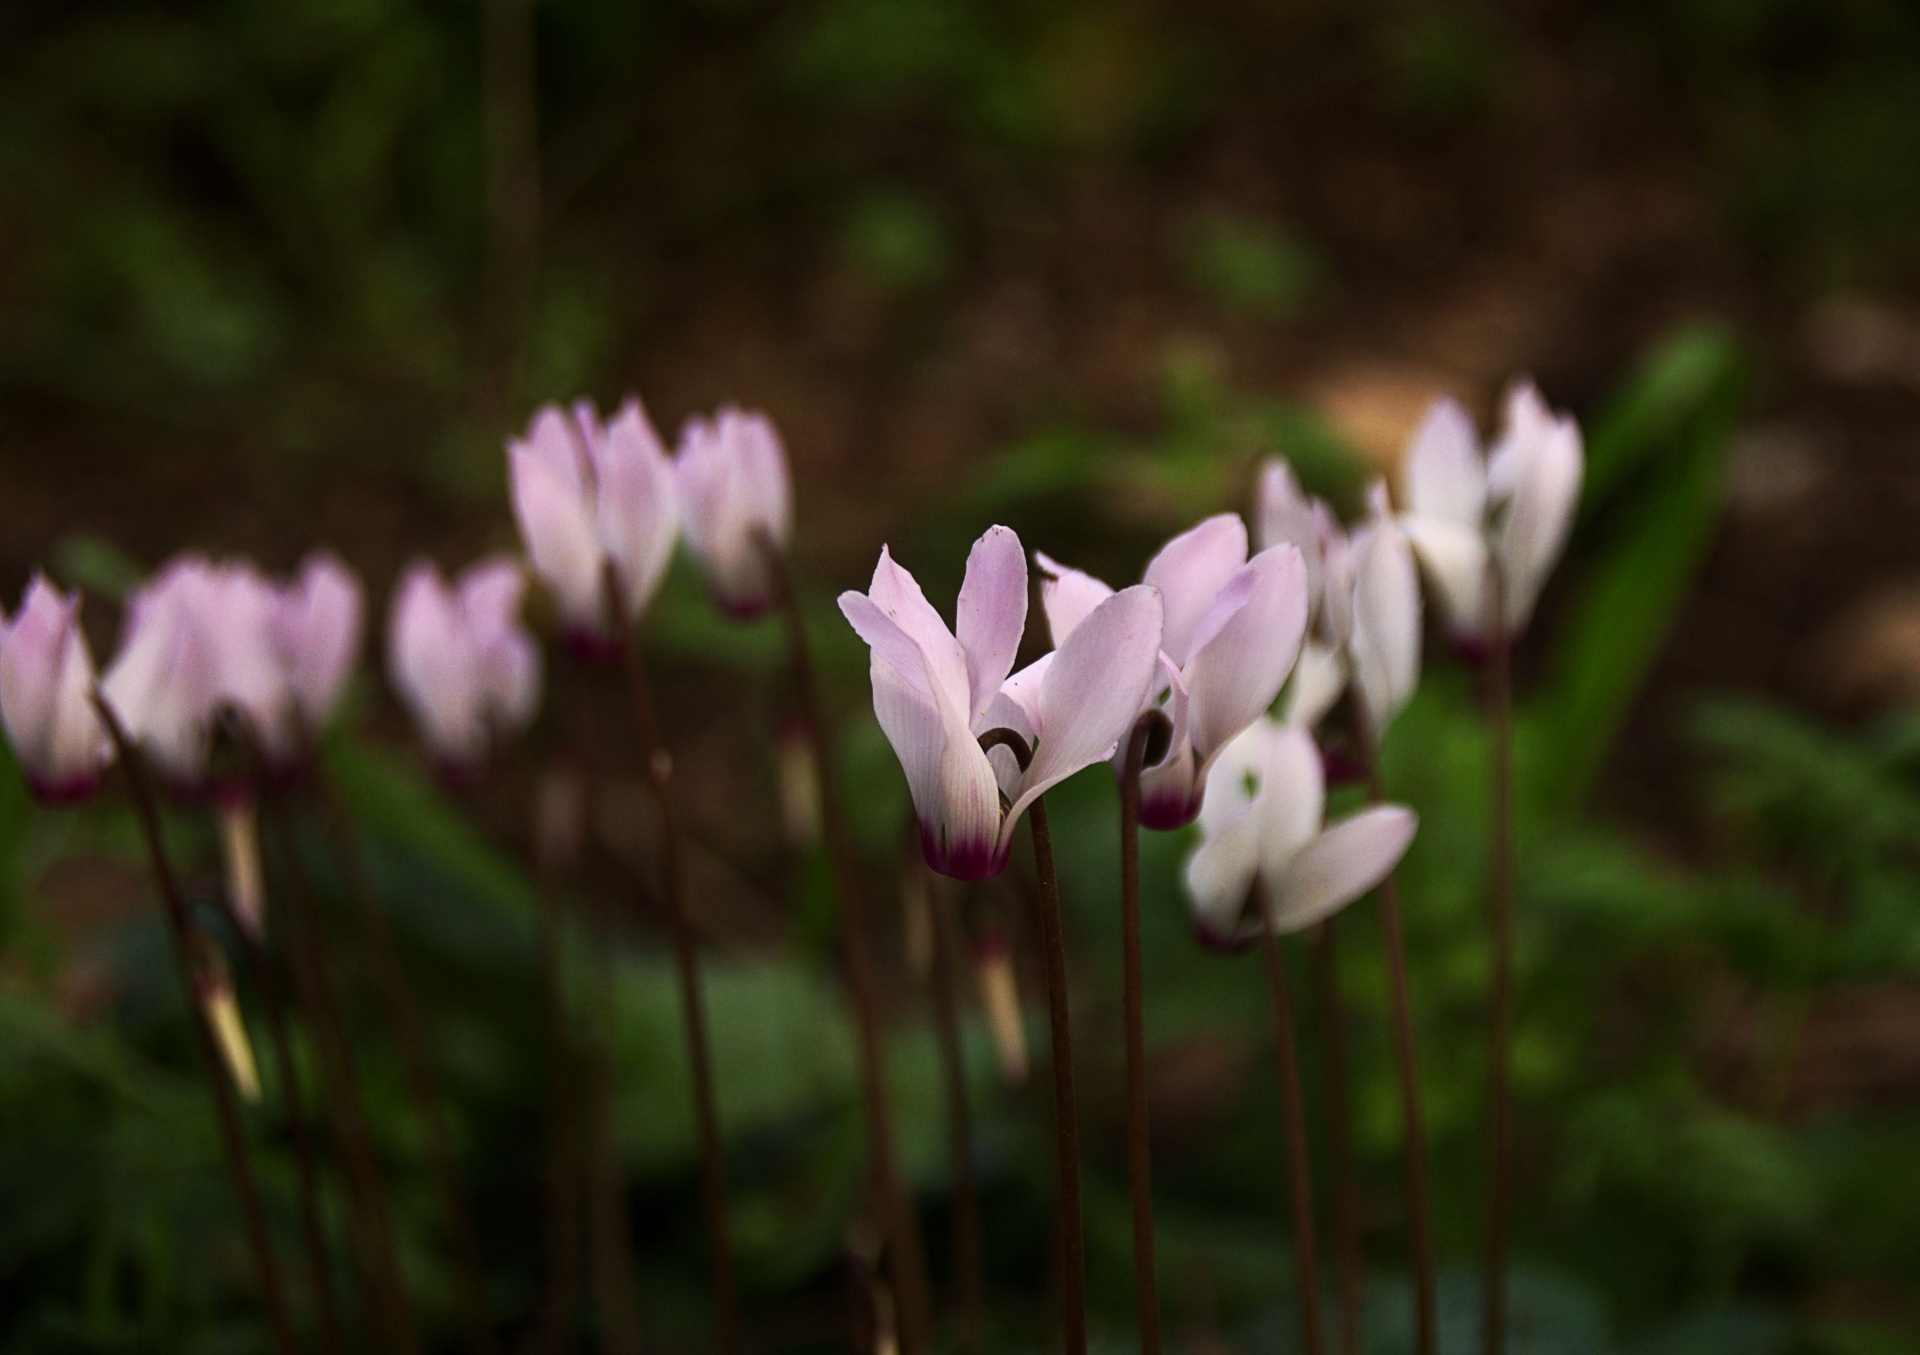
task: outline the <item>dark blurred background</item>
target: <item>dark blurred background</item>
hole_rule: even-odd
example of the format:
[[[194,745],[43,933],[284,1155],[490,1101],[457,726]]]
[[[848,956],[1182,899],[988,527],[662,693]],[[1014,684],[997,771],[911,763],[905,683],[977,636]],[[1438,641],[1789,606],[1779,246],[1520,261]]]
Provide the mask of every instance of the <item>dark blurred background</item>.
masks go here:
[[[1246,504],[1253,461],[1280,452],[1348,509],[1440,391],[1489,416],[1508,377],[1527,372],[1586,425],[1594,463],[1573,551],[1523,654],[1523,950],[1523,1245],[1538,1351],[1920,1351],[1920,777],[1920,460],[1920,9],[1896,0],[1065,2],[1009,0],[280,0],[272,5],[10,2],[0,9],[0,569],[10,598],[36,562],[90,591],[97,649],[112,640],[112,597],[177,548],[248,552],[278,570],[327,542],[384,592],[405,559],[512,546],[500,443],[542,399],[641,392],[663,433],[724,399],[766,408],[784,431],[798,480],[798,553],[833,673],[876,898],[891,898],[903,797],[864,707],[863,659],[828,610],[886,541],[945,599],[967,542],[991,520],[1118,581],[1192,517]],[[151,1236],[181,1229],[169,1168],[126,1153],[142,1122],[101,1118],[187,1068],[126,824],[107,810],[56,824],[12,804],[5,822],[4,1012],[21,1059],[1,1051],[0,1306],[0,1338],[23,1350],[242,1348],[249,1309]],[[747,1066],[725,1093],[766,1177],[742,1188],[750,1294],[772,1330],[833,1271],[852,1170],[848,1069],[771,1080],[767,1040],[832,1016],[820,865],[780,846],[766,738],[781,717],[777,636],[722,627],[677,572],[653,627],[708,869],[707,935],[742,966],[721,984],[722,1061]],[[391,746],[403,728],[372,682],[359,705],[385,739],[338,753],[450,1013],[441,1038],[465,1083],[503,1313],[528,1302],[537,1080],[499,1024],[526,1002],[525,876],[469,820],[512,848],[524,814],[508,791],[456,815]],[[1289,1339],[1270,1094],[1257,1090],[1257,985],[1224,997],[1178,925],[1180,838],[1148,853],[1160,928],[1169,1274],[1181,1339],[1273,1350]],[[1471,681],[1435,649],[1429,686],[1390,748],[1394,786],[1427,816],[1407,882],[1429,1018],[1443,1241],[1466,1323],[1477,1229],[1482,752]],[[662,1342],[699,1340],[689,1149],[665,997],[641,927],[633,1041],[635,1212]],[[1363,921],[1353,970],[1381,1351],[1401,1349],[1394,1132],[1377,956]],[[1036,1304],[1044,1169],[1026,1101],[1004,1099],[977,1045],[1006,1311]],[[1110,786],[1063,797],[1087,954],[1107,954]],[[1094,1253],[1110,1334],[1125,1331],[1123,1207],[1098,1191],[1112,1235]],[[944,1206],[939,1118],[922,1105],[915,1173],[936,1233]],[[479,942],[445,919],[477,893],[503,910]],[[209,1168],[190,1228],[232,1227]],[[419,1283],[444,1289],[422,1203]],[[903,1077],[931,1079],[923,1031]]]

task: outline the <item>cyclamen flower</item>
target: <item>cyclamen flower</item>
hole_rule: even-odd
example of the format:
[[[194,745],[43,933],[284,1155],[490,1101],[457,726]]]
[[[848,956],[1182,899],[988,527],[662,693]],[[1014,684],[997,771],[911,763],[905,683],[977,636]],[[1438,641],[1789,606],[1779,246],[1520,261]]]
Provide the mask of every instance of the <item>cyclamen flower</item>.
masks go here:
[[[1233,741],[1214,764],[1199,821],[1201,838],[1184,871],[1193,925],[1204,943],[1224,949],[1246,944],[1261,934],[1262,920],[1248,907],[1258,882],[1278,933],[1296,932],[1320,922],[1375,886],[1393,869],[1412,840],[1418,821],[1412,810],[1400,805],[1377,805],[1330,826],[1323,826],[1325,791],[1321,757],[1309,732],[1262,718]]]
[[[274,588],[250,563],[216,563],[185,556],[167,567],[129,601],[122,649],[101,684],[102,692],[131,737],[143,745],[164,777],[179,790],[194,791],[213,789],[210,759],[214,728],[223,717],[238,717],[245,737],[256,739],[270,755],[287,750],[293,699],[271,635],[277,606]]]
[[[986,878],[1005,868],[1019,816],[1045,791],[1074,773],[1109,756],[1145,703],[1162,640],[1163,609],[1159,594],[1150,587],[1133,587],[1099,601],[1055,652],[1009,677],[1027,617],[1027,569],[1019,538],[1007,527],[995,526],[971,550],[951,630],[911,576],[883,550],[868,593],[843,592],[840,609],[872,650],[871,674],[876,715],[906,774],[930,867],[960,880]],[[1032,757],[1023,771],[1008,749],[981,750],[979,736],[997,728],[1009,728],[1027,742]]]
[[[0,718],[31,789],[46,804],[70,803],[84,798],[97,786],[101,770],[112,754],[92,698],[95,667],[78,623],[79,596],[63,595],[42,576],[35,574],[13,619],[0,618]]]
[[[1483,457],[1472,422],[1458,404],[1446,398],[1431,407],[1409,444],[1404,467],[1406,510],[1401,521],[1436,589],[1456,642],[1470,652],[1481,652],[1493,639],[1496,620],[1508,637],[1522,632],[1569,532],[1583,477],[1584,456],[1581,432],[1571,417],[1551,411],[1531,383],[1518,383],[1508,392],[1502,436]],[[1493,615],[1491,568],[1498,568],[1505,604],[1501,618]]]
[[[1286,722],[1311,730],[1330,712],[1352,680],[1363,717],[1377,740],[1417,687],[1420,661],[1421,603],[1417,570],[1406,534],[1390,514],[1384,485],[1377,482],[1368,492],[1369,516],[1349,537],[1323,500],[1307,498],[1285,462],[1275,458],[1262,469],[1258,518],[1264,547],[1288,541],[1302,548],[1312,594],[1312,621],[1296,669],[1285,712]]]
[[[471,566],[452,588],[433,564],[419,561],[407,571],[396,592],[389,619],[388,654],[392,680],[433,754],[451,773],[473,775],[484,762],[493,736],[525,726],[535,713],[540,689],[540,653],[519,618],[526,577],[513,561],[498,557]]]
[[[776,429],[765,415],[725,406],[710,419],[690,419],[683,428],[672,465],[686,541],[720,606],[737,619],[750,619],[766,612],[776,601],[778,582],[768,551],[785,552],[792,530],[791,493],[784,449]]]
[[[363,621],[363,597],[359,581],[335,556],[323,551],[309,556],[295,581],[277,589],[268,633],[306,736],[318,735],[333,716],[359,654]]]
[[[638,400],[630,397],[606,426],[588,402],[577,402],[569,412],[549,404],[535,414],[524,437],[508,443],[512,504],[531,565],[555,598],[570,640],[592,653],[606,650],[614,601],[606,596],[610,561],[627,621],[639,618],[663,579],[678,529],[673,470],[661,443]]]
[[[1284,686],[1300,649],[1308,615],[1306,572],[1301,550],[1287,542],[1247,559],[1247,527],[1237,515],[1225,514],[1208,519],[1169,542],[1149,563],[1143,579],[1166,600],[1161,674],[1143,707],[1162,709],[1172,725],[1169,753],[1142,775],[1141,824],[1168,831],[1192,821],[1200,808],[1208,768],[1227,742],[1268,709]],[[1056,646],[1063,646],[1111,590],[1097,579],[1038,554],[1043,574],[1042,601]]]

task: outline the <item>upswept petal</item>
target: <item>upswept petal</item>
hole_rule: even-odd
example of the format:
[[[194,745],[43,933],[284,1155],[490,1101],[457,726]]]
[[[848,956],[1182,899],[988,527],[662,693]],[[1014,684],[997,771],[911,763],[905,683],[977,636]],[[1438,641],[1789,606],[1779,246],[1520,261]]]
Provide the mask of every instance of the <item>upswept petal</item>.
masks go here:
[[[1231,946],[1242,940],[1246,932],[1245,917],[1253,886],[1259,874],[1261,855],[1259,815],[1243,811],[1237,817],[1206,833],[1187,860],[1184,872],[1193,926],[1205,941],[1217,947]],[[1217,795],[1210,779],[1204,803],[1212,806]]]
[[[1297,932],[1320,922],[1380,883],[1403,856],[1418,826],[1414,811],[1395,804],[1372,807],[1326,830],[1291,858],[1269,895],[1277,932]]]
[[[99,769],[110,758],[110,747],[92,701],[93,664],[78,624],[79,595],[63,596],[37,572],[28,586],[18,613],[10,622],[0,617],[0,714],[26,777],[36,794],[49,802],[76,799],[96,785]]]
[[[1512,495],[1523,472],[1524,465],[1551,434],[1559,421],[1531,380],[1518,379],[1509,386],[1503,404],[1502,432],[1488,453],[1488,480],[1490,492],[1495,499],[1504,499]]]
[[[431,749],[446,760],[470,764],[479,762],[484,749],[485,730],[478,693],[478,675],[469,660],[459,601],[433,564],[423,561],[410,566],[399,584],[389,619],[388,649],[391,675],[396,690],[413,715]]]
[[[1162,604],[1158,591],[1143,584],[1122,590],[1098,606],[1057,649],[1042,678],[1038,700],[1040,743],[1022,780],[1021,793],[1006,816],[1001,832],[1009,840],[1013,824],[1033,799],[1073,773],[1108,756],[1143,707],[1156,669],[1161,642]]]
[[[529,443],[519,443],[508,449],[512,507],[532,566],[552,594],[566,624],[573,629],[598,630],[602,623],[602,547],[597,533],[592,502],[577,473],[570,477],[557,468],[554,459],[537,453]]]
[[[1194,649],[1196,633],[1221,590],[1247,560],[1247,529],[1239,515],[1229,513],[1210,517],[1166,543],[1145,568],[1142,582],[1158,589],[1164,600],[1166,618],[1162,645],[1176,662],[1184,666]]]
[[[364,605],[361,588],[355,576],[333,555],[323,550],[308,557],[296,582],[278,592],[271,632],[277,654],[283,666],[299,713],[310,732],[319,730],[330,719],[358,657],[362,635]]]
[[[620,592],[630,621],[637,620],[653,597],[666,571],[679,530],[679,512],[671,463],[637,399],[628,400],[597,442],[599,475],[593,525],[607,558],[612,559],[620,578]]]
[[[1355,543],[1342,528],[1324,503],[1316,503],[1316,517],[1321,520],[1321,544],[1319,554],[1319,582],[1310,599],[1313,624],[1327,644],[1335,648],[1344,648],[1351,633]]]
[[[1307,567],[1309,589],[1317,599],[1320,587],[1320,549],[1323,536],[1323,522],[1314,502],[1305,495],[1290,465],[1283,458],[1271,457],[1262,463],[1257,498],[1257,542],[1262,551],[1285,542],[1300,547]]]
[[[876,655],[871,667],[876,716],[907,777],[929,866],[942,873],[965,879],[985,878],[1004,863],[995,853],[1000,818],[1000,784],[986,754],[954,715],[906,680]]]
[[[1271,731],[1268,721],[1257,722],[1232,740],[1220,751],[1206,777],[1204,802],[1197,821],[1203,838],[1219,833],[1231,823],[1253,811],[1266,773],[1267,747]]]
[[[1442,613],[1455,637],[1480,638],[1486,634],[1489,607],[1487,570],[1489,552],[1480,532],[1432,518],[1408,516],[1400,520],[1422,568],[1434,586]]]
[[[927,675],[956,710],[971,712],[973,707],[966,651],[922,591],[916,579],[892,558],[889,549],[883,546],[867,596],[912,639],[923,655]]]
[[[1278,880],[1280,871],[1320,831],[1325,805],[1324,769],[1317,745],[1308,731],[1263,720],[1248,732],[1260,736],[1256,807],[1261,823],[1263,860],[1270,886]]]
[[[583,498],[589,493],[588,468],[588,444],[582,441],[581,410],[565,411],[551,403],[536,410],[523,437],[508,440],[509,458],[519,453],[543,465],[577,496]],[[583,402],[586,416],[598,423],[590,405]]]
[[[1082,571],[1062,565],[1042,552],[1035,551],[1034,558],[1042,573],[1041,601],[1048,623],[1050,637],[1056,648],[1102,602],[1113,595],[1113,589],[1103,582]]]
[[[1307,729],[1317,726],[1333,708],[1346,688],[1348,677],[1346,663],[1341,652],[1310,638],[1302,645],[1283,710],[1284,723]]]
[[[1222,622],[1184,666],[1183,675],[1190,699],[1190,742],[1201,768],[1225,743],[1258,718],[1273,704],[1293,667],[1305,633],[1308,605],[1304,565],[1299,548],[1283,543],[1259,554],[1237,573],[1251,585],[1245,602]]]
[[[1487,500],[1486,469],[1473,423],[1461,405],[1445,396],[1431,404],[1408,444],[1404,462],[1405,487],[1408,513],[1424,518],[1431,518],[1479,531],[1485,515]]]
[[[1390,518],[1374,522],[1359,553],[1356,575],[1353,635],[1350,644],[1357,694],[1376,741],[1411,696],[1418,685],[1422,623],[1418,571],[1405,533]]]
[[[1505,581],[1506,625],[1511,633],[1523,629],[1554,564],[1565,545],[1580,494],[1585,465],[1580,430],[1570,418],[1547,423],[1537,446],[1522,463],[1494,543]]]
[[[1024,632],[1028,603],[1028,584],[1025,554],[1017,535],[1007,527],[995,525],[982,535],[971,549],[957,603],[955,637],[964,654],[970,692],[968,711],[970,723],[977,723],[998,694],[1009,675]]]

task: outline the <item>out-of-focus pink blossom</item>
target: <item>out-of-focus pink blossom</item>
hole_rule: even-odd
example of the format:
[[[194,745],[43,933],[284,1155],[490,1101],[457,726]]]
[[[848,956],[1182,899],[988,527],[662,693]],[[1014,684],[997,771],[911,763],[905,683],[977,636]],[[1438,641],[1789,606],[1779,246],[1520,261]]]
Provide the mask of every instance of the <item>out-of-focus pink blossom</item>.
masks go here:
[[[451,587],[435,565],[421,560],[410,567],[396,590],[389,618],[388,655],[391,679],[434,757],[452,774],[472,777],[484,764],[494,738],[527,725],[536,710],[540,688],[540,653],[519,618],[526,577],[514,561],[495,557],[472,566]]]
[[[606,596],[610,563],[627,622],[637,620],[653,597],[666,570],[678,529],[673,467],[638,398],[629,398],[607,425],[585,400],[566,410],[550,404],[537,411],[524,436],[508,443],[512,504],[532,568],[555,598],[570,641],[591,653],[607,651],[614,600]]]
[[[69,803],[85,797],[97,786],[101,769],[112,753],[92,698],[95,667],[78,623],[79,595],[63,595],[37,573],[27,588],[17,613],[10,619],[0,617],[0,718],[31,789],[45,803]]]
[[[673,465],[685,538],[721,608],[737,618],[748,619],[763,614],[776,602],[777,579],[767,551],[785,552],[792,530],[791,492],[784,448],[775,427],[765,415],[729,407],[720,408],[711,419],[690,419],[682,430]]]
[[[332,718],[360,652],[364,610],[362,589],[356,577],[333,554],[321,551],[307,557],[296,580],[277,589],[269,633],[305,735],[318,734]]]

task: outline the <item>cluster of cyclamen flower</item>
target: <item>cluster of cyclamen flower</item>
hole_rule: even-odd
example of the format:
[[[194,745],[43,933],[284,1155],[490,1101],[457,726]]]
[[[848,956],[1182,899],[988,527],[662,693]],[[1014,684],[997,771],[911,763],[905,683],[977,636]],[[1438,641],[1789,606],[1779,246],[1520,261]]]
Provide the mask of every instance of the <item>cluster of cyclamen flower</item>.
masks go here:
[[[738,616],[766,608],[772,589],[760,541],[783,548],[791,525],[784,457],[772,425],[761,416],[724,408],[714,419],[690,422],[671,461],[637,403],[630,401],[608,425],[584,404],[569,412],[546,407],[509,450],[515,505],[532,565],[554,595],[570,638],[588,649],[604,648],[618,608],[635,617],[652,597],[682,529],[724,607]],[[274,581],[249,563],[186,556],[171,562],[129,598],[120,650],[98,683],[98,696],[178,792],[219,796],[243,789],[239,771],[219,765],[217,734],[232,721],[270,772],[295,772],[337,707],[360,650],[363,607],[360,583],[333,555],[319,551],[287,582]],[[430,562],[411,565],[395,590],[387,634],[391,677],[437,761],[455,775],[481,766],[491,738],[527,724],[537,709],[541,672],[538,648],[520,619],[526,576],[516,560],[498,557],[478,562],[451,585]],[[0,715],[30,786],[47,803],[69,803],[90,794],[113,753],[96,700],[94,666],[79,624],[80,599],[35,575],[14,618],[0,623]]]
[[[1579,429],[1523,384],[1509,393],[1501,435],[1484,452],[1468,417],[1449,400],[1431,409],[1407,448],[1400,512],[1376,482],[1363,519],[1348,530],[1276,460],[1260,476],[1256,553],[1238,515],[1212,516],[1164,545],[1134,587],[1114,588],[1035,552],[1052,651],[1014,672],[1029,613],[1028,553],[1010,528],[993,526],[972,547],[951,628],[885,548],[867,591],[841,595],[843,615],[870,647],[873,709],[905,772],[928,865],[959,880],[983,879],[1006,868],[1019,820],[1034,815],[1047,936],[1064,1236],[1078,1238],[1071,1077],[1052,865],[1040,815],[1044,792],[1091,764],[1111,760],[1122,783],[1128,854],[1135,828],[1200,827],[1185,873],[1196,932],[1211,945],[1232,946],[1312,926],[1389,877],[1416,830],[1412,810],[1379,801],[1331,826],[1325,822],[1326,763],[1315,735],[1341,709],[1365,766],[1419,680],[1423,570],[1458,648],[1499,660],[1528,617],[1567,534],[1583,471]],[[363,602],[354,576],[324,552],[282,584],[248,564],[184,557],[168,565],[128,600],[120,650],[98,683],[78,620],[79,600],[35,576],[15,617],[0,620],[0,718],[35,792],[54,803],[90,792],[116,747],[138,748],[171,787],[232,809],[258,786],[299,775],[339,701],[360,649]],[[683,536],[723,610],[747,618],[792,599],[783,559],[791,529],[790,483],[779,437],[765,417],[730,409],[688,423],[671,457],[636,399],[604,422],[590,404],[542,408],[507,450],[512,502],[531,572],[544,584],[571,649],[631,663],[644,749],[669,840],[675,817],[632,636]],[[436,761],[454,775],[475,775],[500,737],[529,723],[540,700],[541,655],[521,616],[527,571],[504,555],[475,563],[452,584],[428,562],[410,566],[394,592],[386,640],[390,677]],[[884,1098],[849,870],[839,871],[850,983],[866,1030],[863,1074],[879,1188],[892,1189]],[[732,1306],[723,1182],[709,1081],[697,1076],[721,1327]],[[705,1069],[697,977],[672,848],[662,847],[695,1067]],[[1129,1093],[1145,1163],[1136,926],[1129,926]],[[911,1227],[882,1200],[904,1324],[912,1290]],[[1419,1134],[1404,981],[1397,992],[1411,1155]],[[1138,916],[1137,870],[1122,869],[1129,918]],[[247,892],[236,886],[235,912],[258,933]],[[1423,1288],[1422,1331],[1430,1336],[1430,1258]],[[1141,1261],[1143,1304],[1152,1284],[1151,1251]],[[1135,1209],[1150,1208],[1150,1190],[1135,1180]]]

